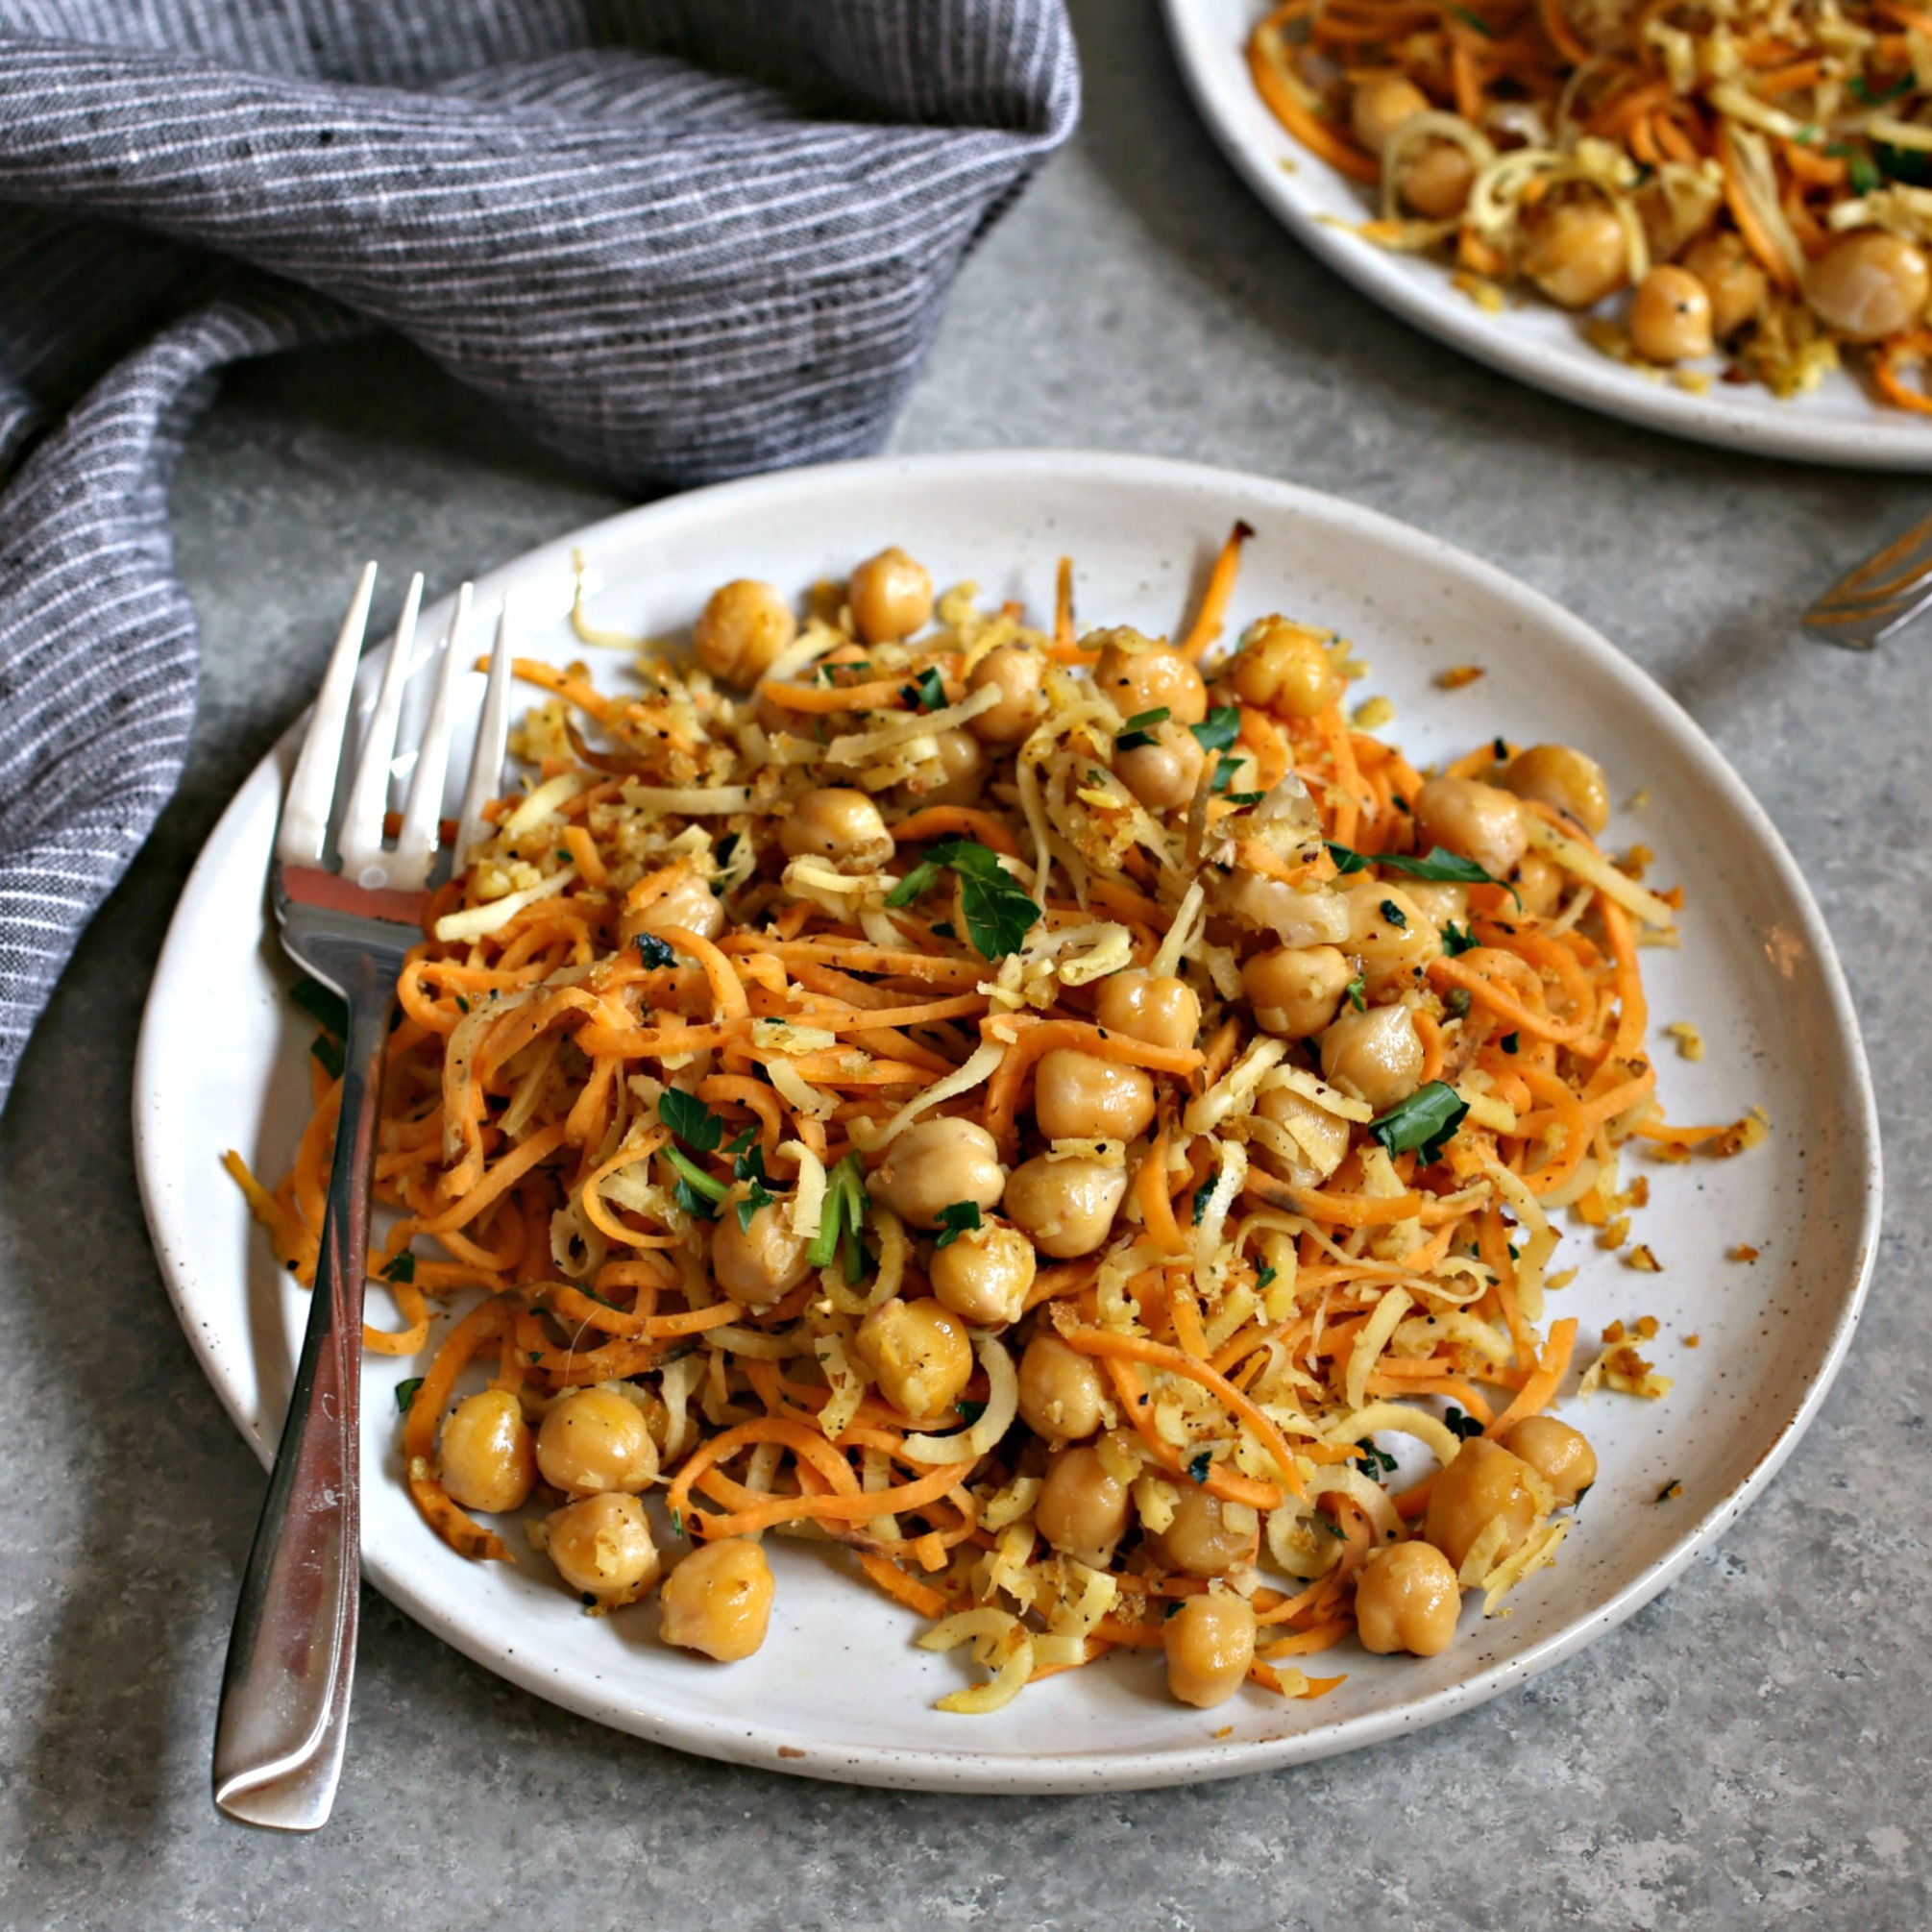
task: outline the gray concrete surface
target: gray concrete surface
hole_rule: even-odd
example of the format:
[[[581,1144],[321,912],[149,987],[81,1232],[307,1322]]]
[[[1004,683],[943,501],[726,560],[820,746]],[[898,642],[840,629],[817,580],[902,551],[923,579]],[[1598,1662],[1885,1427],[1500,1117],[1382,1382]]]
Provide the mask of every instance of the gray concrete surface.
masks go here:
[[[227,795],[313,688],[351,558],[416,558],[436,590],[617,504],[531,451],[403,349],[356,347],[242,372],[196,435],[174,497],[179,557],[206,626],[206,684],[188,780],[146,855],[84,942],[0,1125],[0,1401],[11,1497],[0,1516],[0,1923],[10,1927],[717,1927],[1045,1928],[1923,1926],[1932,1849],[1926,1793],[1932,1615],[1924,1288],[1932,1057],[1909,949],[1932,886],[1932,785],[1923,722],[1930,633],[1863,660],[1794,643],[1788,619],[1827,573],[1926,507],[1921,485],[1726,457],[1611,425],[1506,383],[1382,316],[1299,252],[1221,164],[1170,71],[1151,0],[1080,0],[1089,104],[1084,132],[966,270],[940,347],[896,436],[904,450],[1056,443],[1171,452],[1298,478],[1409,519],[1525,575],[1615,637],[1693,709],[1768,805],[1820,893],[1865,1015],[1889,1137],[1891,1213],[1878,1279],[1856,1352],[1808,1442],[1722,1548],[1626,1627],[1529,1688],[1393,1749],[1198,1791],[1024,1802],[844,1790],[716,1767],[606,1732],[512,1690],[369,1598],[350,1762],[332,1828],[307,1842],[257,1836],[219,1822],[207,1800],[208,1744],[223,1643],[261,1482],[175,1331],[142,1228],[127,1126],[132,1052],[146,982],[179,883]]]

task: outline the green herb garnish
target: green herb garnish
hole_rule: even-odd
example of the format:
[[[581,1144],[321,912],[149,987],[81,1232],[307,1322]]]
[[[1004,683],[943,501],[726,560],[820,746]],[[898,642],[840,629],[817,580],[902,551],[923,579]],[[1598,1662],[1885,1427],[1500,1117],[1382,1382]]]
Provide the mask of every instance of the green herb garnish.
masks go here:
[[[382,1279],[397,1284],[408,1284],[414,1283],[416,1258],[411,1250],[405,1248],[390,1259],[380,1271]]]
[[[1874,92],[1870,84],[1862,75],[1852,77],[1847,85],[1847,91],[1871,106],[1881,106],[1896,98],[1907,90],[1912,83],[1912,75],[1907,72],[1881,92]]]
[[[996,962],[1018,950],[1027,935],[1041,917],[1040,910],[1015,878],[1002,868],[996,855],[985,846],[955,839],[929,848],[928,856],[911,870],[886,897],[888,907],[911,906],[934,882],[942,868],[950,868],[960,878],[968,941],[990,962]]]
[[[1155,742],[1152,736],[1152,728],[1167,721],[1171,716],[1170,708],[1163,706],[1139,713],[1127,720],[1114,743],[1116,752],[1140,748]]]
[[[1520,1047],[1520,1033],[1513,1031],[1501,1038],[1500,1043],[1503,1051],[1510,1055],[1517,1055]]]
[[[1380,904],[1380,912],[1392,925],[1400,929],[1406,928],[1407,923],[1406,915],[1393,899],[1384,899]]]
[[[339,1039],[346,1038],[348,1027],[348,1008],[341,996],[311,977],[302,977],[290,989],[290,996],[294,1003],[312,1017],[325,1030]]]
[[[975,1426],[984,1414],[988,1406],[984,1401],[961,1400],[955,1404],[956,1410],[967,1428]]]
[[[1479,15],[1469,9],[1459,6],[1452,6],[1446,11],[1486,38],[1495,38],[1495,30]]]
[[[1357,972],[1348,983],[1345,989],[1346,998],[1355,1012],[1361,1013],[1366,1011],[1365,981],[1363,974]]]
[[[1257,1278],[1257,1289],[1265,1290],[1277,1278],[1278,1271],[1271,1265],[1264,1265],[1259,1272]]]
[[[417,1377],[404,1380],[396,1384],[394,1390],[398,1413],[407,1414],[417,1393],[423,1385],[424,1378]]]
[[[654,968],[671,967],[676,964],[677,954],[668,942],[656,935],[647,932],[635,935],[634,942],[642,961],[647,966]]]
[[[720,1117],[695,1096],[673,1088],[666,1088],[657,1105],[660,1119],[678,1138],[697,1152],[707,1153],[718,1151],[723,1137],[723,1124]]]
[[[976,1202],[961,1200],[940,1210],[936,1248],[942,1249],[952,1244],[965,1233],[978,1230],[983,1225],[981,1210]]]
[[[1484,1426],[1474,1417],[1466,1414],[1453,1404],[1447,1409],[1444,1419],[1446,1427],[1460,1439],[1466,1440],[1484,1434]]]
[[[695,1219],[707,1222],[716,1219],[716,1208],[728,1198],[728,1190],[724,1184],[707,1173],[674,1146],[662,1150],[662,1157],[673,1168],[678,1177],[673,1189],[673,1196],[678,1206]]]
[[[818,1230],[808,1249],[807,1259],[815,1269],[829,1265],[849,1235],[849,1243],[844,1259],[848,1279],[853,1276],[852,1250],[858,1247],[858,1232],[869,1204],[864,1185],[863,1167],[857,1156],[849,1154],[840,1161],[829,1174]]]
[[[1220,760],[1211,782],[1211,791],[1217,795],[1224,795],[1243,761],[1236,758],[1227,757]]]
[[[1382,1475],[1393,1473],[1397,1467],[1396,1458],[1374,1444],[1371,1439],[1363,1438],[1355,1445],[1359,1454],[1357,1460],[1363,1473],[1376,1480]]]
[[[774,1204],[774,1198],[760,1182],[753,1180],[746,1196],[735,1204],[741,1233],[748,1234],[751,1222],[762,1209]]]
[[[1449,1084],[1433,1081],[1369,1124],[1369,1133],[1391,1157],[1417,1150],[1425,1166],[1437,1159],[1469,1112],[1469,1106]]]
[[[912,708],[931,712],[944,708],[947,700],[943,682],[937,669],[930,667],[913,683],[902,688],[901,695]]]
[[[1457,927],[1453,920],[1445,924],[1442,935],[1445,952],[1451,957],[1455,957],[1475,947],[1478,943],[1469,927]]]
[[[1210,710],[1205,721],[1187,727],[1206,752],[1224,752],[1235,742],[1240,726],[1240,713],[1236,706],[1218,706]]]
[[[1204,1484],[1211,1468],[1212,1459],[1211,1451],[1203,1450],[1190,1459],[1186,1466],[1187,1474],[1196,1484]]]

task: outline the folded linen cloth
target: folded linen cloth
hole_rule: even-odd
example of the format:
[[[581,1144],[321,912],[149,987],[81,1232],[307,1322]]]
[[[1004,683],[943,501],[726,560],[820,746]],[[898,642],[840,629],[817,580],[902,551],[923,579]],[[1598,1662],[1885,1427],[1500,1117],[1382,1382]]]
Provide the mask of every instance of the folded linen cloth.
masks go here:
[[[866,451],[883,434],[919,366],[960,260],[1074,123],[1078,68],[1058,0],[0,0],[0,1105],[32,1028],[81,930],[124,870],[178,782],[193,710],[195,620],[171,568],[165,489],[187,429],[226,363],[379,325],[398,330],[562,452],[624,485],[678,484]]]

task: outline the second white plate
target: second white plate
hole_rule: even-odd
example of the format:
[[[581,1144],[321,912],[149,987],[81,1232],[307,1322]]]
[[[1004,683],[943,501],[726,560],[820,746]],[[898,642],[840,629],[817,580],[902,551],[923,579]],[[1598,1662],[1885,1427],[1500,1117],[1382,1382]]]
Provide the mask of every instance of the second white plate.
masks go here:
[[[774,1538],[779,1603],[770,1639],[756,1657],[724,1670],[660,1645],[651,1604],[593,1622],[538,1569],[468,1564],[419,1521],[399,1478],[394,1387],[417,1363],[369,1357],[364,1406],[364,1564],[376,1585],[447,1641],[514,1682],[601,1722],[702,1754],[849,1782],[992,1791],[1057,1791],[1176,1783],[1257,1771],[1387,1739],[1489,1698],[1586,1645],[1655,1594],[1761,1490],[1813,1415],[1848,1343],[1875,1241],[1878,1183],[1871,1096],[1846,992],[1816,908],[1775,832],[1703,734],[1651,681],[1581,623],[1500,572],[1426,535],[1337,500],[1257,477],[1121,456],[1001,453],[853,464],[743,482],[660,502],[538,550],[478,583],[481,619],[513,593],[526,653],[558,662],[588,655],[615,682],[624,660],[584,649],[568,627],[572,548],[587,553],[597,623],[632,633],[675,635],[721,580],[755,573],[799,594],[890,541],[904,544],[945,584],[974,577],[984,597],[1050,611],[1057,559],[1073,555],[1083,620],[1169,631],[1234,520],[1253,525],[1232,621],[1284,609],[1346,632],[1399,712],[1395,734],[1418,764],[1461,752],[1491,735],[1574,741],[1605,761],[1619,795],[1651,795],[1611,835],[1656,850],[1655,878],[1689,888],[1683,948],[1645,954],[1655,1020],[1695,1020],[1708,1050],[1695,1065],[1667,1051],[1660,1090],[1676,1119],[1730,1118],[1762,1104],[1774,1125],[1770,1141],[1738,1161],[1644,1168],[1655,1192],[1641,1228],[1665,1272],[1640,1275],[1573,1233],[1559,1259],[1582,1270],[1555,1311],[1580,1316],[1586,1339],[1611,1318],[1659,1317],[1654,1356],[1679,1385],[1661,1405],[1600,1396],[1583,1415],[1602,1471],[1556,1569],[1534,1577],[1489,1624],[1472,1602],[1456,1644],[1433,1660],[1368,1657],[1350,1646],[1322,1658],[1348,1680],[1320,1702],[1283,1704],[1248,1692],[1210,1714],[1170,1702],[1154,1658],[1123,1655],[1041,1684],[986,1719],[938,1713],[933,1700],[964,1680],[961,1661],[915,1650],[916,1624],[828,1555]],[[184,891],[149,995],[135,1083],[137,1165],[155,1244],[182,1323],[222,1402],[266,1461],[281,1424],[307,1299],[278,1269],[217,1157],[234,1145],[266,1176],[284,1171],[308,1111],[307,1037],[263,899],[275,818],[295,733],[251,776],[210,839]],[[1433,676],[1463,661],[1485,667],[1480,682],[1444,694]],[[1762,1251],[1754,1266],[1725,1258],[1738,1241]]]
[[[1932,419],[1875,404],[1852,375],[1838,370],[1811,394],[1781,402],[1761,386],[1716,383],[1701,396],[1619,364],[1585,342],[1578,319],[1537,298],[1517,300],[1502,314],[1485,313],[1453,284],[1449,268],[1433,258],[1389,253],[1353,232],[1373,212],[1361,190],[1299,143],[1274,119],[1253,86],[1243,49],[1255,22],[1265,10],[1260,0],[1162,0],[1170,40],[1190,93],[1215,139],[1262,201],[1309,251],[1391,312],[1506,375],[1608,415],[1702,442],[1784,458],[1881,470],[1932,471]]]

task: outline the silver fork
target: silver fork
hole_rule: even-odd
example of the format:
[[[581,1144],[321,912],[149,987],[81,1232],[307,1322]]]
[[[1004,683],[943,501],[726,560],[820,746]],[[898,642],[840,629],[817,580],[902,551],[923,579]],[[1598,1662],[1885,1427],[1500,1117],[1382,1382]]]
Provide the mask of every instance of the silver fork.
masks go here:
[[[1932,516],[1928,516],[1896,539],[1884,546],[1825,591],[1801,617],[1801,624],[1821,641],[1867,651],[1932,605]]]
[[[377,1119],[394,991],[439,859],[439,828],[454,699],[473,592],[463,584],[441,652],[432,700],[395,845],[384,845],[384,824],[403,696],[409,676],[424,578],[411,579],[357,764],[336,820],[335,869],[329,868],[331,811],[349,741],[351,701],[377,571],[366,565],[331,656],[281,815],[270,885],[284,949],[303,969],[336,991],[348,1006],[340,1113],[310,1309],[288,1411],[237,1604],[225,1671],[213,1756],[213,1797],[220,1810],[244,1822],[284,1830],[315,1830],[328,1821],[341,1772],[357,1628],[359,1567],[359,1366]],[[507,722],[510,616],[501,617],[454,850],[462,854],[482,835],[484,806],[500,786]]]

